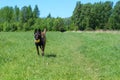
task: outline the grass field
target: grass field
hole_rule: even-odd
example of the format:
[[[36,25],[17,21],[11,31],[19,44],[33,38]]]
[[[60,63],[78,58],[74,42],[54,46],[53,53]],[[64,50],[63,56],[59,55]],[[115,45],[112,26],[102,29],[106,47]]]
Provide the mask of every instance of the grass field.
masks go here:
[[[36,50],[34,43],[34,41],[33,32],[0,32],[0,80],[120,80],[120,32],[110,32],[108,33],[104,32],[98,33],[100,32],[80,32],[82,33],[76,32],[67,32],[63,33],[57,32],[47,32],[47,42],[45,51],[45,55],[44,57],[40,56],[37,55]]]

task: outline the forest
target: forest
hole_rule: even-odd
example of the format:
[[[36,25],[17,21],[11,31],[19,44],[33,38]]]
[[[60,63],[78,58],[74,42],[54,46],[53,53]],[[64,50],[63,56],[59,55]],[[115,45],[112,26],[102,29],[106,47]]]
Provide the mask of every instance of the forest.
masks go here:
[[[78,2],[77,0],[76,5],[71,16],[66,18],[56,17],[52,17],[51,13],[48,13],[48,16],[44,17],[40,17],[40,11],[37,5],[36,4],[34,8],[31,7],[31,5],[27,6],[23,6],[20,10],[20,8],[16,6],[14,7],[6,6],[2,8],[0,8],[0,31],[28,31],[36,29],[34,28],[38,28],[42,29],[45,28],[49,31],[61,31],[82,30],[80,31],[89,30],[120,30],[120,1],[118,1],[115,5],[114,3],[110,1],[102,2],[98,2],[93,4],[89,3],[83,4],[79,1]]]

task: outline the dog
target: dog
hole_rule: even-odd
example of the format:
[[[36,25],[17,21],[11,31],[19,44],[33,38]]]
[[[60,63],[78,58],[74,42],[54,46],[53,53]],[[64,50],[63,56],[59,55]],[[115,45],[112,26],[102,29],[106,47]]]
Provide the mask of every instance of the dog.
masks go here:
[[[35,45],[37,50],[37,54],[39,55],[39,46],[42,51],[42,56],[44,56],[44,52],[46,43],[46,30],[45,28],[43,32],[39,29],[35,29],[34,34],[35,41]]]

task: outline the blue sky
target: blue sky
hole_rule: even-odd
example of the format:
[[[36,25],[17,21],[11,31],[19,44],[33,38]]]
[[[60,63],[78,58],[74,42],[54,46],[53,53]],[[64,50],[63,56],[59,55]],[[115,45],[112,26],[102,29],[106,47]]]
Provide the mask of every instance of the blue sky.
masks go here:
[[[79,0],[0,0],[0,8],[7,6],[12,6],[13,8],[16,4],[19,8],[22,8],[24,6],[28,6],[30,5],[34,8],[35,5],[38,5],[40,12],[40,17],[46,17],[50,12],[53,17],[58,17],[58,16],[63,18],[65,17],[69,17],[71,16],[76,5],[76,2],[79,1]],[[81,2],[82,3],[84,4],[89,2],[92,3],[103,1],[102,2],[108,1],[106,0],[80,0]],[[120,0],[108,0],[114,2],[114,4],[118,1]]]

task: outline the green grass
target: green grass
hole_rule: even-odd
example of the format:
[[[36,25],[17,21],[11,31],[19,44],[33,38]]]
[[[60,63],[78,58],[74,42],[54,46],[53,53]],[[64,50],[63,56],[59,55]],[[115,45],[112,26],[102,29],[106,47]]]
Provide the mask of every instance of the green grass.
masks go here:
[[[34,43],[34,41],[33,32],[0,32],[0,80],[119,80],[120,78],[119,76],[120,72],[120,32],[113,33],[111,32],[107,33],[103,32],[102,33],[88,32],[76,33],[78,32],[68,32],[64,33],[56,32],[47,32],[47,42],[45,51],[45,55],[44,57],[40,56],[37,55],[36,50]]]

